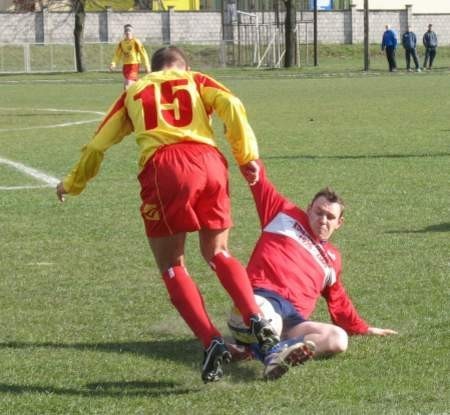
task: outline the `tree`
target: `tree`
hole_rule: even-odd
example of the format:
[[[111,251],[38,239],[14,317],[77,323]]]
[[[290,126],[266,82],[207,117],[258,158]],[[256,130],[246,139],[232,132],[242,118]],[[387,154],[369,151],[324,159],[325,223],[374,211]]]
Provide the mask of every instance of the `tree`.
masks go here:
[[[83,49],[84,37],[85,11],[85,0],[73,0],[73,9],[75,17],[74,35],[76,64],[77,72],[85,72],[84,57]]]
[[[152,0],[134,0],[134,9],[137,10],[152,10]]]
[[[364,71],[368,71],[370,67],[369,46],[369,11],[368,0],[364,0]]]
[[[284,64],[285,68],[295,66],[296,62],[296,30],[296,0],[284,0],[285,5],[286,9],[285,22],[285,55]]]

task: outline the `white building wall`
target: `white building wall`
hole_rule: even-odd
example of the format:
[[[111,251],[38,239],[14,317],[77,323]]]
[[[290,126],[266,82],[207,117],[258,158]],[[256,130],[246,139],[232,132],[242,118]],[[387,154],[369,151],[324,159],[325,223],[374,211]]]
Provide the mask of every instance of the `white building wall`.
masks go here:
[[[376,10],[401,10],[405,9],[406,5],[412,5],[414,13],[424,14],[445,13],[450,13],[450,0],[369,0],[369,9]],[[355,4],[358,9],[363,9],[364,5],[364,0],[353,0],[353,4]]]

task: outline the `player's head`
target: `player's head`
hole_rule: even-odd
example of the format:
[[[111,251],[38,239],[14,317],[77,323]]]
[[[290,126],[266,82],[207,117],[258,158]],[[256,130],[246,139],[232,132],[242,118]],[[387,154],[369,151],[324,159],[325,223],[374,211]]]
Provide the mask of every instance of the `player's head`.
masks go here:
[[[390,25],[388,24],[385,25],[385,30],[388,31],[386,30],[390,30]]]
[[[151,63],[152,71],[160,71],[164,69],[171,69],[169,68],[184,70],[188,70],[190,69],[187,57],[186,56],[183,51],[175,46],[168,46],[158,49],[152,56]]]
[[[124,26],[124,36],[129,39],[132,38],[132,26],[131,24],[127,24],[125,25]]]
[[[334,231],[338,229],[344,222],[344,201],[333,189],[326,187],[318,192],[313,198],[307,210],[308,217],[310,226],[315,236],[322,241],[326,241],[330,238]]]
[[[432,31],[432,24],[428,24],[428,31]]]

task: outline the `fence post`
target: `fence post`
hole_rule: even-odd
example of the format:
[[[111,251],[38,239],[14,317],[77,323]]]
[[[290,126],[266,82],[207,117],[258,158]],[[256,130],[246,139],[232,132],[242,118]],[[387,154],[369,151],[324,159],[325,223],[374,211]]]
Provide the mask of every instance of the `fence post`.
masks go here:
[[[26,73],[27,73],[31,72],[30,57],[30,46],[28,43],[23,45],[24,49],[24,68]]]
[[[112,29],[111,24],[113,15],[112,17],[112,15],[113,11],[111,7],[107,5],[105,15],[106,13],[106,23],[105,21],[106,27],[106,42],[110,42],[112,39]]]
[[[49,23],[49,14],[48,7],[43,7],[42,12],[42,16],[43,16],[42,20],[43,28],[43,42],[41,43],[47,43],[49,39],[49,27],[48,29]]]
[[[370,65],[369,44],[369,0],[364,0],[364,71],[368,72]]]
[[[356,4],[351,4],[350,7],[350,13],[351,27],[350,25],[351,33],[350,40],[351,44],[353,44],[357,43],[357,27]]]
[[[412,26],[413,19],[412,14],[412,10],[413,6],[411,4],[407,4],[405,5],[406,11],[406,27],[404,28],[405,32],[409,26]],[[399,31],[402,32],[402,30]]]
[[[175,7],[173,6],[169,6],[168,9],[168,27],[169,39],[169,43],[172,43],[174,37],[173,34],[173,23],[174,19]]]

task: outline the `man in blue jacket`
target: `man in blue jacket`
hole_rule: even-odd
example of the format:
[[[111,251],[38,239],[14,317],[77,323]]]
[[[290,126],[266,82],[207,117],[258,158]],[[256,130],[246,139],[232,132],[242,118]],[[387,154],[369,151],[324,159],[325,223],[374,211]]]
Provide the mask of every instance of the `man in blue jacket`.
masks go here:
[[[397,65],[396,66],[395,52],[397,45],[397,36],[395,32],[391,29],[389,25],[385,25],[385,31],[383,35],[381,46],[381,50],[386,52],[386,56],[388,61],[389,67],[389,71],[392,72],[396,71]]]
[[[415,65],[415,71],[420,72],[419,62],[416,49],[417,45],[417,38],[415,34],[411,29],[411,26],[408,26],[407,30],[402,36],[402,44],[405,50],[406,66],[408,71],[412,71],[410,65],[411,61],[411,57],[413,58]]]
[[[438,44],[437,37],[436,33],[432,29],[432,24],[428,24],[428,29],[425,33],[423,37],[423,43],[425,47],[425,53],[424,68],[431,70],[435,56],[436,56],[436,51]],[[427,65],[428,62],[428,67]]]

